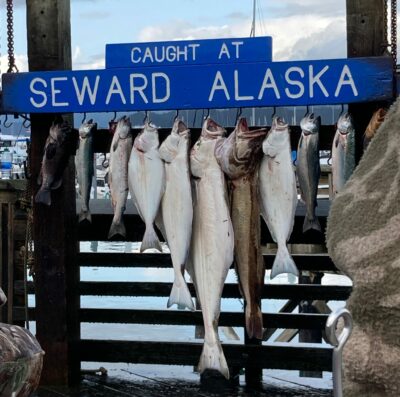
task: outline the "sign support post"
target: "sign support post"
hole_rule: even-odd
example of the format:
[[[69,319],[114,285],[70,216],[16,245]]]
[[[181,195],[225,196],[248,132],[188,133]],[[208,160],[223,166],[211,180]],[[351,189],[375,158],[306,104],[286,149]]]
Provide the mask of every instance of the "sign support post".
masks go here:
[[[79,270],[77,260],[77,234],[75,192],[75,170],[72,155],[65,171],[61,188],[52,192],[52,205],[49,207],[34,203],[35,290],[36,298],[36,332],[38,340],[45,351],[43,372],[41,380],[42,384],[63,385],[77,383],[79,379],[80,365],[77,350],[80,333],[78,312],[80,296],[76,293],[79,279]],[[34,71],[71,69],[70,0],[65,0],[27,1],[27,31],[29,70]],[[44,145],[55,115],[47,114],[31,114],[31,181],[34,195],[38,191],[37,178],[40,170]],[[66,119],[72,123],[72,117]]]

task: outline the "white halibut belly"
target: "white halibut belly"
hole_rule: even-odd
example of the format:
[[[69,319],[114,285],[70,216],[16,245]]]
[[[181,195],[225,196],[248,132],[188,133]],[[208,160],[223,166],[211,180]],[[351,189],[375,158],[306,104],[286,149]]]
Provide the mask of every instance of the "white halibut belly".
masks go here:
[[[156,150],[145,153],[140,152],[133,146],[128,166],[129,170],[129,187],[135,203],[139,212],[145,223],[153,223],[158,211],[164,190],[165,178],[164,166]]]
[[[260,184],[261,206],[262,214],[273,237],[276,242],[286,242],[291,233],[293,228],[294,218],[297,202],[297,196],[296,183],[293,169],[288,169],[292,162],[286,158],[281,154],[272,159],[264,155],[260,168]]]
[[[207,337],[215,337],[208,333],[213,326],[213,322],[219,317],[221,296],[225,280],[229,269],[233,261],[234,237],[229,211],[226,201],[226,188],[222,173],[214,171],[210,174],[205,173],[201,180],[196,182],[196,200],[194,210],[193,230],[191,252],[191,256],[196,289],[202,308]]]
[[[186,262],[191,240],[193,213],[193,207],[190,181],[188,173],[187,164],[179,159],[175,159],[172,163],[165,166],[166,182],[165,192],[162,199],[162,206],[163,220],[166,236],[171,252],[173,264],[177,266],[182,266]]]

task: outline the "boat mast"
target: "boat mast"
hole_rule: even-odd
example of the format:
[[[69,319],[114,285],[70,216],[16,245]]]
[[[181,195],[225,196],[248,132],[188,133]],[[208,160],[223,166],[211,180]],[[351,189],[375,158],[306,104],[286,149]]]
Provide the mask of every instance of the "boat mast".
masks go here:
[[[253,0],[253,18],[251,28],[250,37],[255,37],[255,33],[256,25],[255,26],[256,20],[256,0]]]

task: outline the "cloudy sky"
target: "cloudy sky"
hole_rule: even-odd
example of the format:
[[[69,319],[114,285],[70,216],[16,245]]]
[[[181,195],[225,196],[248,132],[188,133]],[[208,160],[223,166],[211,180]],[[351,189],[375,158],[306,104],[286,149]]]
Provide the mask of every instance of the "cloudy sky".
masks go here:
[[[104,67],[105,44],[111,43],[227,37],[246,37],[250,34],[253,0],[111,0],[71,0],[72,45],[73,69],[91,69]],[[258,0],[256,35],[272,35],[275,60],[295,60],[346,57],[345,32],[345,0]],[[26,54],[26,19],[25,0],[14,0],[16,5],[15,14],[15,48],[18,66],[22,71],[27,69]],[[6,54],[5,1],[1,1],[0,28],[0,38],[1,70],[5,71],[7,61]]]

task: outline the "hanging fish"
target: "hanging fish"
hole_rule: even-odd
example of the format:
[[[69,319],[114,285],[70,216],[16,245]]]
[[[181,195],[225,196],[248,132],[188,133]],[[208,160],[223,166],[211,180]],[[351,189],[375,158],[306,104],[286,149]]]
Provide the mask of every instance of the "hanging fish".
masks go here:
[[[108,236],[109,239],[117,235],[125,237],[126,235],[126,229],[122,217],[125,210],[129,190],[128,185],[128,163],[132,148],[133,139],[131,132],[131,124],[129,118],[123,116],[118,122],[113,137],[110,149],[109,170],[109,174],[108,178],[111,193],[111,197],[114,215]]]
[[[333,197],[342,190],[345,184],[352,174],[355,167],[355,131],[352,118],[349,113],[344,113],[339,119],[337,123],[337,128],[332,147],[332,173]]]
[[[140,252],[153,248],[157,249],[162,252],[160,243],[154,228],[154,222],[157,215],[165,188],[165,174],[164,165],[160,157],[159,150],[159,141],[158,130],[147,122],[140,134],[136,137],[129,161],[128,170],[129,187],[132,198],[141,217],[145,223],[146,228],[142,243],[140,248]]]
[[[370,142],[385,119],[387,113],[387,109],[383,108],[380,108],[376,111],[375,111],[367,127],[364,135],[363,146],[364,151],[366,150]]]
[[[75,161],[77,180],[79,187],[79,193],[82,200],[82,205],[79,217],[79,222],[86,220],[91,222],[91,215],[89,207],[90,194],[91,190],[94,171],[93,144],[93,134],[97,129],[97,125],[92,119],[87,122],[82,124],[79,130],[79,146],[76,154]]]
[[[263,339],[263,321],[260,305],[265,273],[265,268],[261,250],[260,235],[260,210],[258,188],[258,171],[263,154],[262,149],[262,142],[267,132],[264,128],[250,132],[245,118],[240,118],[234,131],[228,138],[217,143],[215,154],[219,164],[230,180],[229,185],[230,205],[235,241],[234,259],[236,271],[238,275],[240,290],[246,304],[245,316],[247,333],[250,338]]]
[[[261,164],[259,174],[261,202],[261,213],[267,225],[273,239],[278,245],[277,253],[274,261],[271,273],[271,278],[283,273],[291,273],[298,276],[299,272],[291,256],[288,251],[286,243],[291,235],[293,228],[297,203],[297,194],[295,174],[292,166],[290,140],[288,125],[280,117],[274,117],[270,130],[262,145],[264,155]]]
[[[315,212],[317,205],[317,201],[318,185],[321,171],[320,167],[319,150],[319,131],[321,120],[320,116],[315,117],[313,113],[307,115],[300,121],[301,135],[298,145],[297,158],[297,165],[296,169],[302,201],[306,204],[306,213],[303,225],[303,233],[312,229],[321,232],[321,226]]]
[[[170,249],[172,261],[174,269],[174,282],[168,302],[167,307],[177,304],[180,307],[186,307],[191,310],[195,310],[191,295],[184,277],[184,272],[189,250],[192,230],[193,208],[189,164],[190,131],[184,123],[177,119],[174,123],[171,133],[162,144],[159,149],[159,154],[165,165],[166,185],[164,194],[161,202],[163,223],[166,235],[165,237]]]
[[[58,122],[54,122],[50,128],[49,135],[46,140],[40,173],[38,179],[38,184],[41,186],[35,197],[35,202],[51,206],[51,190],[58,189],[62,184],[62,179],[64,171],[68,163],[71,154],[73,154],[76,148],[76,138],[69,123],[65,121],[60,121]]]
[[[228,379],[229,371],[218,335],[218,322],[219,318],[222,292],[228,271],[233,261],[234,237],[227,199],[227,190],[224,175],[214,155],[215,147],[226,131],[208,117],[204,122],[201,135],[191,151],[190,160],[191,172],[194,178],[194,211],[192,237],[188,270],[193,280],[202,310],[205,334],[203,348],[198,367],[200,373],[207,369],[217,370]]]

